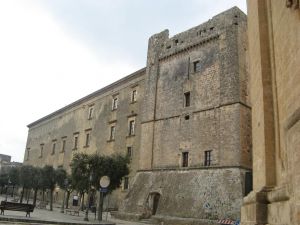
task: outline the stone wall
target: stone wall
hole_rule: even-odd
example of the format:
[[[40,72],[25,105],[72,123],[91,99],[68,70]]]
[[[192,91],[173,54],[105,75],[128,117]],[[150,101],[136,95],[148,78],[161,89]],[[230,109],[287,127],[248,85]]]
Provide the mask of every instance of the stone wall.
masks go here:
[[[299,1],[293,0],[286,1],[282,0],[275,1],[261,0],[248,0],[248,28],[251,90],[252,112],[253,157],[253,167],[254,189],[244,200],[242,211],[242,225],[267,224],[273,225],[281,224],[300,225],[300,168],[299,164],[300,156],[299,148],[300,144],[300,69],[299,65],[300,49],[300,12]]]
[[[161,220],[165,217],[175,217],[174,220],[182,218],[194,218],[194,224],[204,224],[212,222],[220,218],[227,218],[236,219],[240,217],[239,213],[239,209],[242,203],[242,200],[244,188],[243,183],[245,170],[236,168],[215,168],[213,169],[177,170],[157,170],[150,172],[138,172],[135,178],[133,186],[129,193],[127,199],[122,206],[121,211],[130,215],[135,213],[145,216],[151,209],[151,204],[150,199],[151,193],[159,193],[160,197],[156,214],[154,218]]]

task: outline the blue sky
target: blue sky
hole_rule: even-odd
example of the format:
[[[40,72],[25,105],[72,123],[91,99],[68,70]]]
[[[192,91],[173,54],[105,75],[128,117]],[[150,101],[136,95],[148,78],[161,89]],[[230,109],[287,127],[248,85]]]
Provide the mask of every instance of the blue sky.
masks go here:
[[[168,28],[171,36],[204,22],[220,12],[235,6],[246,12],[246,0],[152,0],[10,0],[0,0],[0,99],[1,103],[0,128],[0,153],[11,155],[13,161],[23,161],[28,129],[26,125],[72,102],[121,78],[145,66],[147,51],[147,44],[149,36]]]

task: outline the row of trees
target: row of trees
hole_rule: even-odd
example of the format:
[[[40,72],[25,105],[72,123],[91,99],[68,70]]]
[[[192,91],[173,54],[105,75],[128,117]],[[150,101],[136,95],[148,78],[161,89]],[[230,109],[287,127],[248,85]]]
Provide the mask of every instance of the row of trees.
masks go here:
[[[117,154],[110,156],[104,156],[96,154],[89,155],[87,154],[79,153],[74,155],[70,165],[71,167],[71,174],[69,174],[62,168],[55,169],[51,166],[47,165],[42,168],[25,165],[19,168],[11,168],[8,173],[0,174],[0,185],[1,189],[8,185],[13,189],[18,188],[22,188],[20,199],[21,204],[25,195],[28,203],[30,194],[33,190],[33,204],[36,204],[38,190],[43,192],[42,200],[45,201],[45,193],[48,189],[50,193],[50,210],[53,210],[53,192],[57,186],[66,191],[67,195],[66,200],[66,204],[68,204],[70,195],[73,190],[76,190],[82,196],[89,191],[91,187],[98,189],[99,187],[99,181],[102,176],[109,176],[111,181],[109,188],[109,193],[119,187],[124,176],[128,175],[129,171],[128,165],[129,161],[128,157]]]
[[[65,170],[61,168],[55,169],[51,166],[47,165],[42,168],[38,167],[34,167],[30,165],[25,165],[19,168],[14,167],[8,170],[8,172],[0,175],[0,185],[2,189],[6,186],[6,192],[8,187],[12,187],[12,195],[15,188],[21,188],[20,203],[23,203],[24,196],[28,203],[31,192],[33,191],[33,204],[36,205],[37,195],[38,191],[41,190],[43,194],[42,197],[45,201],[45,193],[48,189],[50,193],[50,210],[52,210],[53,200],[53,192],[57,184],[59,186],[63,184],[67,176],[67,174]]]

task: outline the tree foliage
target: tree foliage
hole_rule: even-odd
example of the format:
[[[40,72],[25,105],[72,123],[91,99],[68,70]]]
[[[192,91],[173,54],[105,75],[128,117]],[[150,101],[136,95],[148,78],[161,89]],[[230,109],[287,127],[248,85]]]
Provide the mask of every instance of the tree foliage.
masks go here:
[[[112,191],[119,187],[124,176],[128,175],[129,171],[128,164],[129,161],[127,157],[117,154],[110,156],[104,156],[96,154],[89,155],[82,153],[80,153],[75,155],[71,163],[72,175],[73,184],[77,190],[87,192],[89,185],[93,185],[94,187],[99,188],[99,181],[102,176],[109,176],[111,181],[109,187],[109,191]],[[93,178],[90,183],[89,177]]]

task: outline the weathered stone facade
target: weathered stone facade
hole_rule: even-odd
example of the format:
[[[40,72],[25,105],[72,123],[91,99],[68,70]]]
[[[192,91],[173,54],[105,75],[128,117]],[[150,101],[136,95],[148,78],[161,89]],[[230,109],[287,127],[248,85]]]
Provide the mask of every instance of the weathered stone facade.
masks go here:
[[[75,152],[110,154],[117,152],[126,154],[128,146],[132,148],[131,172],[129,178],[129,190],[119,191],[119,197],[124,200],[119,207],[119,213],[115,216],[137,218],[148,217],[155,214],[156,219],[168,222],[167,216],[173,225],[185,218],[193,218],[185,223],[202,224],[225,218],[240,219],[240,208],[245,191],[245,174],[251,170],[251,112],[249,104],[247,64],[247,17],[237,8],[233,8],[214,17],[205,23],[170,38],[167,30],[152,36],[149,40],[147,63],[146,68],[131,75],[29,125],[27,148],[24,163],[40,166],[47,164],[69,168],[69,162]],[[134,133],[129,136],[131,120],[135,124]],[[137,99],[132,101],[134,90]],[[119,105],[113,110],[114,104]],[[112,126],[114,135],[112,139]]]
[[[262,224],[279,225],[300,225],[300,153],[299,149],[300,143],[300,70],[299,62],[300,54],[300,9],[299,0],[279,0],[275,1],[263,0],[248,0],[248,27],[251,89],[253,140],[253,175],[254,189],[244,200],[242,211],[242,225]]]

